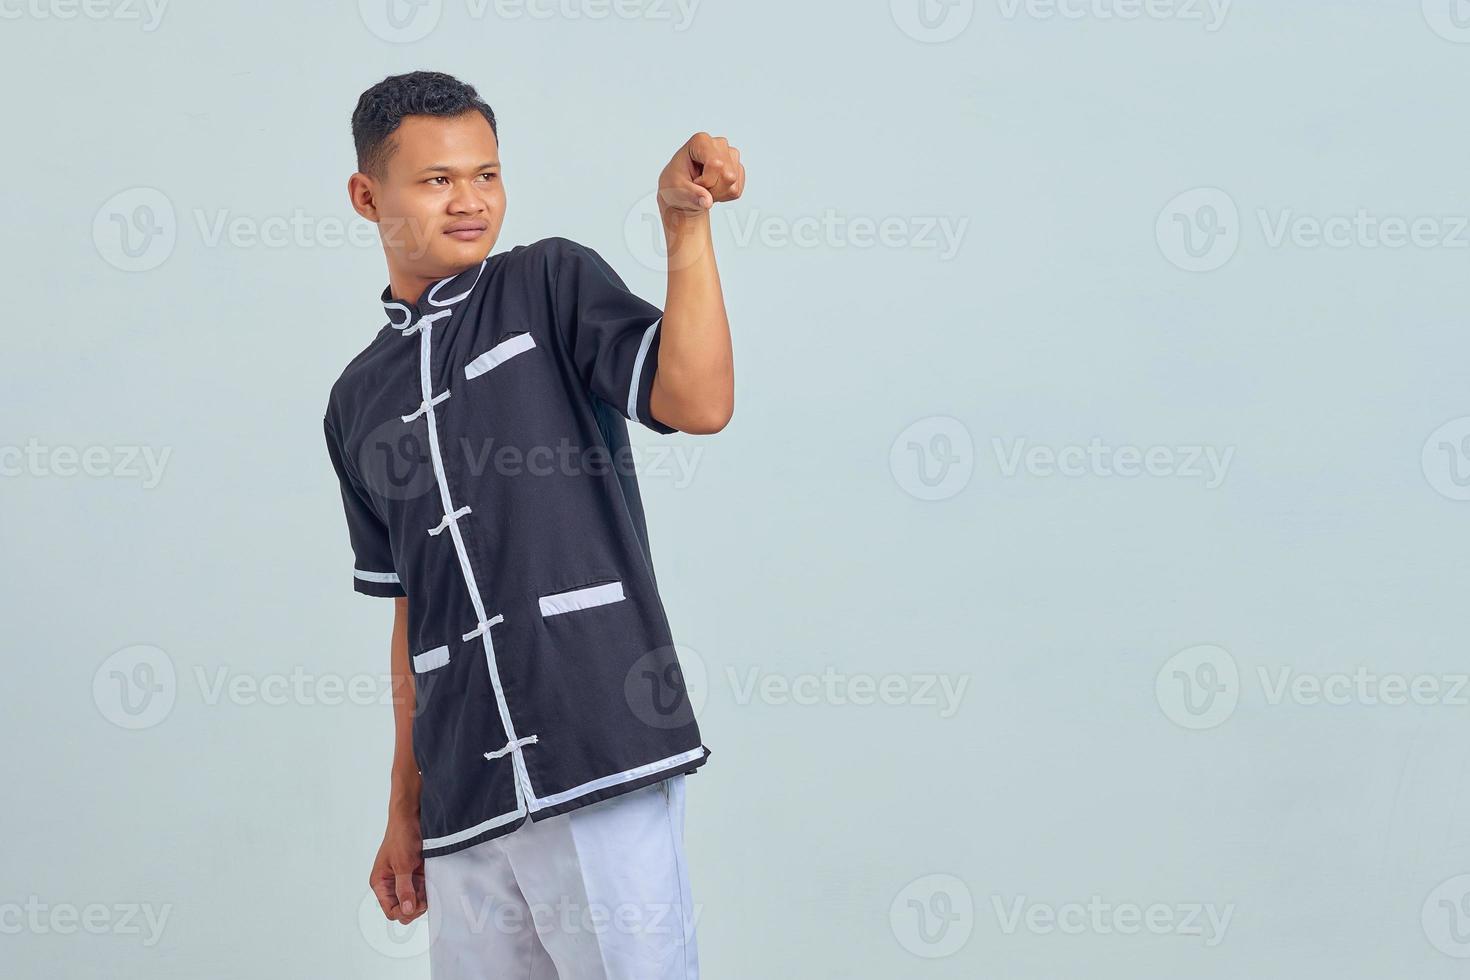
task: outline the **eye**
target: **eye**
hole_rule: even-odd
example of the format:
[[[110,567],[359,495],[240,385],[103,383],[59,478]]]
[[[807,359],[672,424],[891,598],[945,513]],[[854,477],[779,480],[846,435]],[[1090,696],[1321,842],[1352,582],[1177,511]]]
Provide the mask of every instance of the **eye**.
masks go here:
[[[481,176],[488,177],[493,180],[497,178],[497,174],[493,172],[486,172],[481,174]]]

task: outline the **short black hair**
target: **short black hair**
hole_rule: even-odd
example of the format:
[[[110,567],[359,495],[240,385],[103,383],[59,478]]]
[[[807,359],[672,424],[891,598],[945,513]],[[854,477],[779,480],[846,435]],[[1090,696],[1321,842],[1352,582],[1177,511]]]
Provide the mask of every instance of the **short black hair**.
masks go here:
[[[479,111],[488,122],[498,142],[498,128],[493,109],[478,96],[474,87],[445,73],[430,71],[417,71],[386,77],[362,93],[352,116],[351,125],[359,171],[375,178],[381,178],[398,145],[390,138],[407,115],[453,117],[471,111]]]

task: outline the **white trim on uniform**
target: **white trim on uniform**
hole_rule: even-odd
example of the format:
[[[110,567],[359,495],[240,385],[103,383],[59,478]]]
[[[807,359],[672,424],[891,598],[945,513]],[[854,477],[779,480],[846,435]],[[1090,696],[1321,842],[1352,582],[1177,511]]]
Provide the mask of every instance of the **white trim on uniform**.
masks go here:
[[[415,672],[421,673],[447,665],[450,659],[449,648],[446,644],[415,655],[412,659]]]
[[[401,417],[403,422],[408,423],[413,421],[425,413],[431,405],[431,401],[423,401],[415,412]],[[437,404],[450,397],[450,391],[446,389],[439,395],[432,399],[432,404]]]
[[[452,513],[446,513],[434,528],[428,529],[428,533],[432,536],[436,536],[442,532],[448,526],[455,523],[462,517],[472,513],[471,509],[467,504]]]
[[[502,726],[512,746],[511,758],[515,775],[514,783],[518,810],[524,811],[526,799],[534,798],[523,756],[523,749],[511,717],[496,663],[490,624],[501,619],[499,615],[493,619],[488,616],[468,555],[457,517],[469,510],[468,506],[456,510],[453,505],[439,442],[436,412],[433,404],[431,372],[432,359],[431,328],[435,319],[453,314],[451,309],[423,316],[407,333],[418,328],[420,335],[420,386],[423,399],[427,404],[425,413],[431,461],[445,514],[445,522],[451,535],[474,612],[484,651],[496,706]],[[436,305],[431,289],[429,302]]]
[[[628,398],[627,411],[628,417],[634,421],[639,421],[637,409],[638,394],[643,366],[655,332],[661,322],[662,316],[646,329],[642,336],[633,368]]]
[[[385,309],[388,313],[391,326],[395,329],[402,331],[409,323],[413,318],[413,312],[405,303],[395,302],[385,302]],[[404,315],[404,319],[401,323],[396,321],[392,315],[395,310],[401,311]]]
[[[482,263],[471,287],[455,297],[439,300],[436,293],[455,277],[441,281],[428,291],[427,303],[441,309],[414,320],[415,310],[399,302],[387,303],[391,326],[405,336],[420,333],[420,384],[422,400],[419,410],[404,419],[411,422],[421,415],[426,419],[431,461],[445,516],[432,535],[449,529],[478,625],[463,638],[467,641],[478,634],[483,646],[496,707],[508,740],[503,747],[483,753],[488,760],[509,755],[514,767],[516,809],[444,836],[422,840],[424,850],[433,850],[463,842],[540,809],[557,806],[600,790],[689,763],[705,755],[703,746],[621,772],[601,777],[546,797],[535,796],[523,756],[523,746],[538,743],[538,735],[517,736],[498,671],[490,626],[503,621],[503,615],[488,616],[471,566],[458,519],[471,512],[468,506],[454,509],[439,443],[435,406],[448,397],[448,390],[434,396],[431,381],[432,350],[430,336],[434,321],[453,314],[451,306],[471,294],[489,259]],[[596,585],[540,598],[542,614],[547,616],[625,599],[621,581]],[[528,332],[498,343],[466,366],[466,377],[475,377],[536,345]],[[637,422],[639,382],[661,317],[644,331],[630,380],[628,417]],[[414,658],[415,668],[432,669],[448,663],[448,645],[428,650]],[[367,582],[398,583],[397,572],[374,572],[354,569],[355,576]],[[393,318],[394,310],[404,313],[402,323]]]
[[[543,617],[564,613],[619,601],[625,598],[621,580],[539,597],[539,608]]]
[[[534,337],[528,331],[499,342],[466,364],[464,371],[466,379],[473,379],[483,374],[512,357],[535,347]]]
[[[442,300],[435,299],[436,293],[447,284],[459,275],[449,277],[435,284],[428,293],[427,301],[430,305],[440,307],[451,306],[468,296],[472,291],[483,273],[488,261],[488,257],[481,262],[477,272],[475,278],[464,292],[456,296]]]
[[[531,801],[531,811],[561,804],[583,795],[660,771],[675,767],[701,757],[705,751],[703,745],[694,749],[622,772],[599,778],[545,798],[536,798]]]
[[[505,755],[513,751],[519,746],[530,744],[536,744],[539,740],[538,735],[531,735],[512,742],[508,742],[501,748],[490,752],[482,753],[487,760],[491,760]]]
[[[704,746],[622,772],[599,778],[545,798],[532,798],[530,812],[565,803],[580,796],[690,762],[704,756]],[[522,803],[517,809],[448,835],[422,840],[422,847],[427,850],[458,843],[518,818],[528,812]],[[506,747],[495,754],[507,751],[518,751],[518,747],[512,750],[512,743],[507,743]],[[527,743],[535,741],[535,735],[519,741]]]
[[[423,849],[436,848],[454,844],[470,838],[521,817],[526,813],[524,807],[518,806],[516,810],[501,815],[460,831],[444,836],[436,838],[427,838],[422,840]]]

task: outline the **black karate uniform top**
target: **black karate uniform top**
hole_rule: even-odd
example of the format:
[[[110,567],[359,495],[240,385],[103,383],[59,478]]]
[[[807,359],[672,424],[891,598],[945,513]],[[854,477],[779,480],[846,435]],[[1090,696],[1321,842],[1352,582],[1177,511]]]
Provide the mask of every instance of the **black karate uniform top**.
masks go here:
[[[627,430],[628,419],[665,434],[676,430],[651,418],[649,403],[660,340],[661,309],[635,295],[595,251],[564,238],[550,238],[502,252],[431,286],[412,307],[381,293],[389,320],[333,383],[323,421],[328,451],[340,485],[355,563],[353,585],[361,594],[408,599],[408,639],[415,683],[414,754],[422,779],[420,814],[424,856],[444,855],[510,832],[526,821],[563,813],[700,767],[710,755],[696,724],[657,589]]]

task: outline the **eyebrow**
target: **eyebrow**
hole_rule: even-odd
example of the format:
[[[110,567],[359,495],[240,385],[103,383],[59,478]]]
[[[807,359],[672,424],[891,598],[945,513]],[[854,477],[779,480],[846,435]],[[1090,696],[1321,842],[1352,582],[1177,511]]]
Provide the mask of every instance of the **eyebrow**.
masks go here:
[[[419,173],[440,172],[451,172],[455,169],[449,165],[439,164],[423,168]],[[473,169],[478,172],[488,169],[498,169],[501,165],[499,161],[491,161],[480,164]]]

